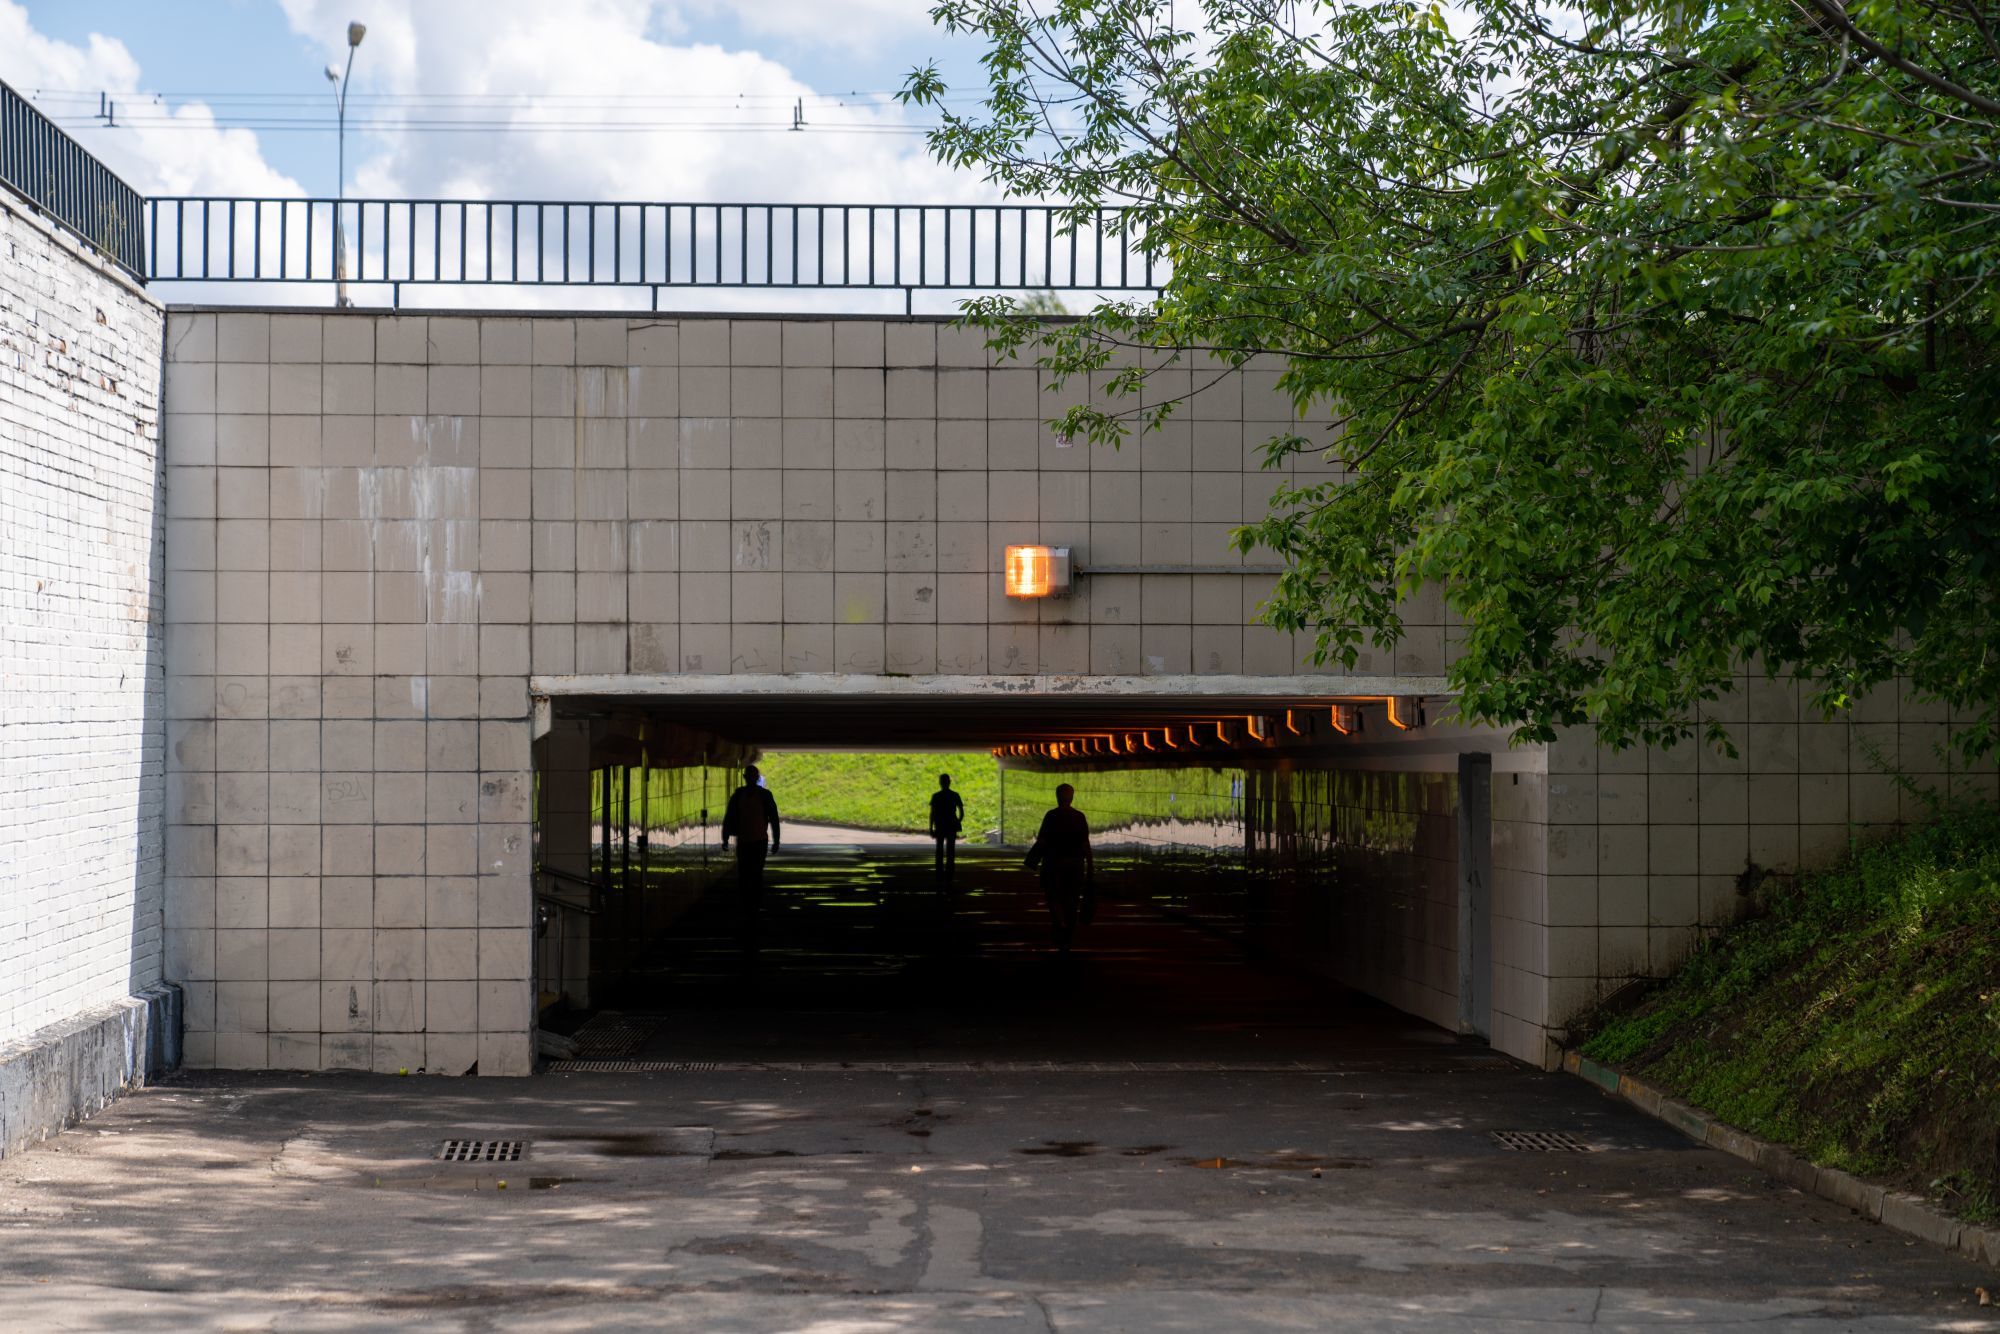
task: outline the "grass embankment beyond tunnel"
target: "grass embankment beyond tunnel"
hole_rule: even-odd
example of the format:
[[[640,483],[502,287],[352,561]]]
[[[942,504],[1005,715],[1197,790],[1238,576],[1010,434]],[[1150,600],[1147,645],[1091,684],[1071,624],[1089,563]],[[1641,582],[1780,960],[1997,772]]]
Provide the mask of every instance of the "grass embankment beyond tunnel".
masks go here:
[[[938,775],[948,772],[965,803],[964,837],[975,841],[999,823],[999,769],[990,753],[895,754],[863,753],[772,753],[757,761],[786,821],[828,824],[872,830],[924,833],[928,830],[929,799],[938,788]]]
[[[1852,854],[1841,866],[1765,892],[1759,914],[1712,940],[1637,1009],[1604,1020],[1582,1048],[1587,1055],[1657,1084],[1743,1130],[1792,1146],[1819,1163],[1890,1181],[1931,1197],[1970,1220],[2000,1219],[2000,813],[1983,810],[1952,815]]]

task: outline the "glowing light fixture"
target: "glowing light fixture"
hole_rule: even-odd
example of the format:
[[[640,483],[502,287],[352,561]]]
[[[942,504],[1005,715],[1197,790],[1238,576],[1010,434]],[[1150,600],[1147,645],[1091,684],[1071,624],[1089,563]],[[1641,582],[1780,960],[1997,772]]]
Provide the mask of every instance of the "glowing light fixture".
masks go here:
[[[1287,731],[1294,735],[1305,735],[1306,731],[1299,726],[1294,709],[1286,708],[1284,720]]]
[[[1389,722],[1399,730],[1414,730],[1424,725],[1424,714],[1421,697],[1405,697],[1389,696],[1386,701],[1386,709]]]
[[[1268,739],[1268,731],[1266,727],[1266,720],[1259,716],[1251,715],[1245,718],[1248,731],[1251,737],[1260,741]]]
[[[1070,549],[1035,545],[1009,545],[1004,550],[1005,593],[1011,598],[1038,598],[1067,593],[1070,586]]]
[[[1342,735],[1351,735],[1361,730],[1361,715],[1358,709],[1349,705],[1333,705],[1331,711],[1331,725],[1336,732]]]
[[[1169,749],[1179,749],[1179,744],[1175,739],[1172,729],[1162,729],[1162,740]]]

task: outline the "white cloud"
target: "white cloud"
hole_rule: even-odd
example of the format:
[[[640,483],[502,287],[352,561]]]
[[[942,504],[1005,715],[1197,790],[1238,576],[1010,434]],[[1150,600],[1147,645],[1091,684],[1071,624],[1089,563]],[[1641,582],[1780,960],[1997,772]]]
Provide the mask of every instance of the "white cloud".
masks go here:
[[[686,31],[679,8],[649,0],[579,0],[559,5],[523,0],[281,0],[296,31],[322,42],[330,59],[345,59],[345,23],[356,16],[369,25],[355,68],[355,93],[516,95],[528,99],[488,114],[522,124],[566,117],[644,123],[671,119],[783,125],[793,100],[816,93],[784,65],[760,53],[664,39],[653,34]],[[497,134],[417,133],[397,128],[367,130],[351,184],[359,193],[595,200],[620,199],[785,202],[991,202],[991,191],[976,178],[934,164],[919,135],[879,133],[919,125],[898,107],[808,108],[811,133],[678,131],[604,132],[519,129]],[[812,7],[798,4],[798,21],[833,32],[852,11],[907,14],[911,6],[889,0],[840,0]],[[578,96],[678,98],[676,106],[565,107]],[[373,120],[411,113],[370,111]],[[834,122],[861,132],[835,133]]]
[[[674,7],[682,24],[688,16],[730,13],[746,32],[760,33],[794,43],[809,40],[818,45],[867,52],[896,37],[929,28],[932,0],[759,0],[747,4],[732,0],[686,0]]]
[[[977,176],[934,163],[917,128],[928,116],[893,105],[829,106],[786,64],[757,50],[730,50],[688,37],[718,0],[278,0],[292,28],[320,48],[326,62],[345,62],[347,23],[357,18],[369,27],[355,63],[347,158],[349,197],[846,203],[993,203],[997,192]],[[331,170],[299,183],[266,163],[253,130],[216,128],[208,107],[190,103],[174,113],[186,127],[81,128],[76,137],[145,194],[331,195]],[[104,89],[137,107],[147,84],[132,53],[117,39],[95,35],[81,48],[40,35],[16,0],[0,0],[0,75],[20,88]],[[770,0],[736,16],[744,31],[833,34],[840,42],[883,31],[928,31],[923,0]],[[901,308],[902,295],[680,288],[661,297],[679,308]],[[421,303],[574,306],[644,302],[645,292],[453,287],[404,294]],[[643,126],[657,121],[783,124],[803,97],[811,132],[718,132]],[[501,133],[424,133],[406,125],[413,118],[466,115],[524,124]],[[633,132],[563,132],[530,123],[566,117],[640,124]],[[439,102],[415,112],[409,98],[509,97],[475,111]],[[324,291],[297,287],[259,294],[265,299],[317,302]],[[919,308],[951,309],[954,297],[920,294]],[[385,289],[357,294],[365,301],[387,298]]]
[[[143,194],[201,193],[292,197],[303,192],[297,182],[267,164],[253,132],[218,128],[207,106],[191,103],[175,111],[176,126],[70,127],[67,132]],[[25,9],[11,0],[0,0],[0,78],[32,98],[36,89],[101,89],[136,107],[145,92],[139,64],[121,41],[95,33],[83,47],[48,38],[35,30]]]

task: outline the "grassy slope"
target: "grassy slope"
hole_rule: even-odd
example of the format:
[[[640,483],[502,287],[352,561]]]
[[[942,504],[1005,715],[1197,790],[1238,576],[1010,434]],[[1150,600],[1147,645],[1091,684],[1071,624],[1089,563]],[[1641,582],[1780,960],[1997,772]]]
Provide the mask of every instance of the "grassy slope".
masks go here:
[[[764,755],[758,762],[786,820],[883,830],[925,832],[928,826],[928,802],[940,773],[950,773],[967,806],[963,836],[976,841],[998,822],[998,765],[989,754],[879,754],[797,753]]]
[[[1653,1080],[1737,1127],[1796,1147],[1819,1163],[1897,1181],[1980,1221],[2000,1218],[2000,813],[1957,814],[1853,854],[1843,865],[1771,894],[1764,913],[1718,937],[1636,1010],[1607,1020],[1585,1045],[1585,1054]]]

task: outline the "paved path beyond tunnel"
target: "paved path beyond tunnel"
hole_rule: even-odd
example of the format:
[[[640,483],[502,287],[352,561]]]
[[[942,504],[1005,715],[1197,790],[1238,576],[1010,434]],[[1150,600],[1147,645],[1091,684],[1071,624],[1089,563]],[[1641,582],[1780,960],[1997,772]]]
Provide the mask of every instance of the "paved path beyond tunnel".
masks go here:
[[[1365,1069],[1306,1073],[745,1072],[546,1075],[519,1081],[354,1075],[203,1074],[142,1092],[43,1146],[0,1162],[0,1328],[41,1329],[528,1330],[1074,1331],[1622,1329],[1893,1330],[1990,1328],[1971,1293],[1993,1276],[1792,1191],[1722,1154],[1698,1148],[1571,1078],[1506,1066],[1431,1073]],[[440,1163],[441,1140],[525,1141],[519,1162]],[[1592,1151],[1534,1154],[1502,1149],[1493,1130],[1564,1131]]]

